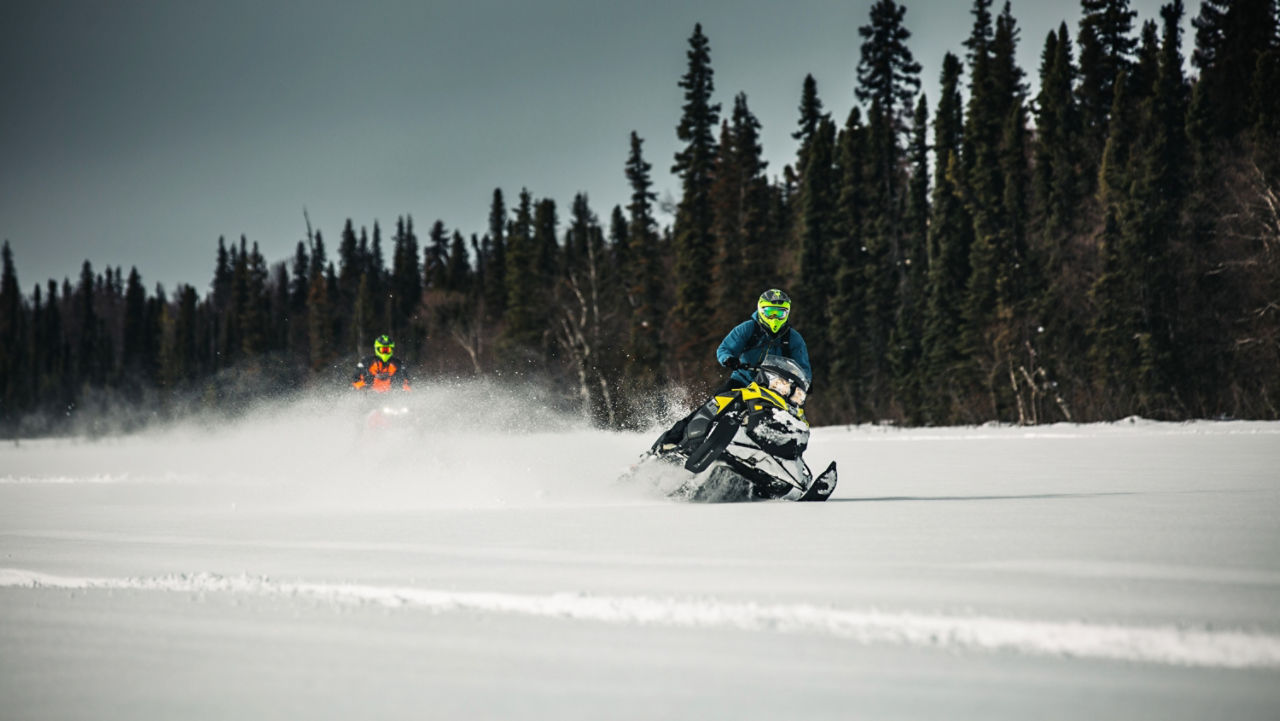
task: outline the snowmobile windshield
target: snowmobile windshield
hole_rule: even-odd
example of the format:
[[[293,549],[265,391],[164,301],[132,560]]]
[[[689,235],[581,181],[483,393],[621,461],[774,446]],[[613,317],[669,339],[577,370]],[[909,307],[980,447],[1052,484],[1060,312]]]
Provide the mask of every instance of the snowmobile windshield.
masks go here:
[[[758,369],[758,382],[799,406],[803,405],[806,399],[811,380],[810,375],[792,359],[779,356],[768,356]]]
[[[760,371],[785,377],[807,392],[811,383],[811,377],[801,366],[792,359],[781,356],[769,355],[761,363],[759,367]]]

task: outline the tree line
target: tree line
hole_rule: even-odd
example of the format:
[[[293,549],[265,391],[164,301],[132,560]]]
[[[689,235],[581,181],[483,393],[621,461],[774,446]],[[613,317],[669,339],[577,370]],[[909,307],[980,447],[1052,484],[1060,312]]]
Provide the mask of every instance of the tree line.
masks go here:
[[[631,199],[601,219],[582,192],[565,208],[524,188],[513,199],[494,189],[487,231],[467,235],[436,220],[421,240],[411,216],[398,217],[389,237],[348,220],[334,242],[309,225],[292,258],[269,264],[255,243],[218,240],[211,290],[145,288],[137,269],[82,267],[78,278],[20,289],[11,248],[5,242],[0,294],[0,422],[8,434],[57,431],[87,405],[124,406],[164,414],[195,406],[218,407],[310,386],[340,386],[375,335],[389,332],[420,377],[477,376],[547,388],[547,399],[613,428],[635,424],[655,411],[655,389],[688,388],[694,397],[721,376],[713,351],[725,332],[748,316],[760,291],[779,286],[794,297],[793,325],[807,338],[815,370],[810,415],[819,423],[880,422],[911,424],[1089,421],[1136,415],[1159,419],[1280,417],[1280,12],[1277,0],[1205,0],[1195,18],[1191,75],[1181,51],[1185,7],[1175,0],[1141,23],[1127,0],[1085,0],[1075,33],[1064,23],[1045,36],[1034,96],[1014,56],[1022,34],[1007,2],[997,15],[990,0],[973,0],[970,34],[942,61],[939,98],[924,97],[902,4],[878,0],[862,28],[854,108],[843,120],[826,113],[812,74],[800,86],[795,159],[771,176],[746,94],[737,92],[727,110],[716,101],[710,41],[699,23],[689,39],[672,170],[682,184],[672,224],[661,228],[643,139],[632,131],[624,167]]]

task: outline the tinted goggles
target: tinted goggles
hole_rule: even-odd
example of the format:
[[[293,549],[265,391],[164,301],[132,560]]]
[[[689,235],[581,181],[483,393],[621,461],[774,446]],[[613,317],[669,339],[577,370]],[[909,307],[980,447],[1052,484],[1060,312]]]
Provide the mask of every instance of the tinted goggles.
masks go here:
[[[759,309],[761,316],[767,319],[778,320],[787,318],[789,314],[789,308],[780,306],[764,306]]]

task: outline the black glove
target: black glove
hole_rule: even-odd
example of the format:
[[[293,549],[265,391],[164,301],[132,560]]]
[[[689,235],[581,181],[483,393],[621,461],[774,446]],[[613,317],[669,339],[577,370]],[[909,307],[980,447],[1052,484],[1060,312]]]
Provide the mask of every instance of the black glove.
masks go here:
[[[733,370],[738,370],[741,366],[741,362],[737,356],[731,356],[723,361],[723,365],[727,368]]]

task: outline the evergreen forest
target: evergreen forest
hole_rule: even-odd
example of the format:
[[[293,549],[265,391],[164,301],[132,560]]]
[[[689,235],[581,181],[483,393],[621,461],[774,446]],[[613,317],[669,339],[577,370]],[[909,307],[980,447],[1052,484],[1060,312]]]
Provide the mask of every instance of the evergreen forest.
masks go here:
[[[1280,418],[1280,1],[1204,0],[1194,18],[1178,0],[1143,19],[1123,0],[1081,0],[1082,20],[1024,39],[1009,4],[972,0],[972,25],[938,69],[940,96],[924,96],[904,4],[876,0],[860,33],[856,66],[855,107],[846,118],[830,116],[812,76],[797,80],[794,161],[768,168],[748,97],[716,94],[712,40],[696,25],[688,39],[686,72],[672,83],[683,99],[675,158],[649,158],[636,132],[617,153],[631,193],[626,207],[592,208],[586,191],[564,203],[523,188],[515,195],[493,190],[488,228],[467,234],[438,219],[425,228],[408,215],[366,227],[350,220],[336,233],[310,225],[290,258],[266,259],[249,239],[216,239],[211,287],[147,288],[138,270],[80,265],[78,275],[23,287],[7,240],[0,283],[0,434],[14,436],[80,431],[97,410],[128,409],[133,426],[202,409],[234,410],[253,400],[319,388],[343,389],[377,334],[390,333],[418,380],[474,378],[516,385],[606,427],[633,427],[652,419],[654,388],[682,388],[694,399],[725,377],[713,354],[725,332],[748,317],[763,289],[782,288],[795,302],[791,323],[807,340],[815,374],[808,413],[814,424],[881,423],[908,425],[1081,422],[1119,419]],[[661,226],[652,163],[668,163],[681,184],[670,225]],[[1018,43],[1041,41],[1039,68],[1018,67]],[[1195,49],[1184,58],[1182,30],[1189,19]]]

